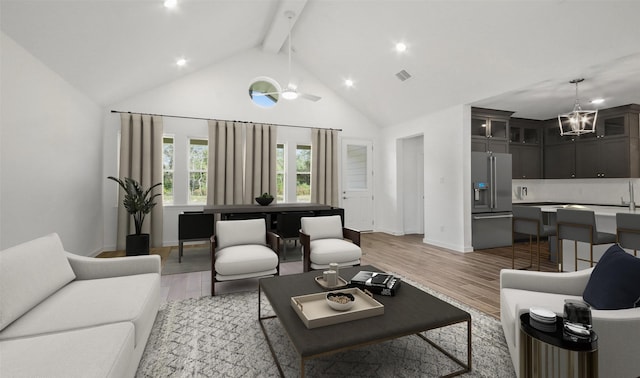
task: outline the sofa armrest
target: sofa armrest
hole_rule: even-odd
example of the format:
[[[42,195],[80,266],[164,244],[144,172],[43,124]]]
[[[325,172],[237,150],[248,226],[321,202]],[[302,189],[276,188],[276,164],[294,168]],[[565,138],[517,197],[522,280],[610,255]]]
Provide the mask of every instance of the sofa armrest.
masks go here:
[[[301,230],[299,230],[299,238],[303,252],[303,272],[307,272],[311,270],[310,251],[310,235],[306,234]]]
[[[268,231],[266,235],[266,241],[268,246],[279,256],[280,250],[280,236],[273,232],[269,231]]]
[[[106,278],[151,273],[161,273],[161,259],[159,255],[152,255],[106,258],[92,258],[73,254],[66,251],[67,258],[76,276],[76,280],[84,280]]]
[[[573,272],[560,273],[550,272],[537,272],[507,269],[502,269],[500,273],[500,289],[507,288],[549,293],[582,296],[591,274],[593,268]]]
[[[355,245],[360,246],[360,232],[352,229],[347,228],[343,228],[343,237],[352,241]]]

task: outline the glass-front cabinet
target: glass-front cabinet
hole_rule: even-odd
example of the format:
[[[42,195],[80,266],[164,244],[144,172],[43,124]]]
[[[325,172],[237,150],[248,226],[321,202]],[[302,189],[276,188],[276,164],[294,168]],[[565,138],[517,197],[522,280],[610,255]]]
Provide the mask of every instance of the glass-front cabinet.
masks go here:
[[[491,151],[493,152],[504,153],[508,152],[509,122],[509,118],[513,112],[478,108],[472,108],[471,126],[472,146],[472,151],[486,152]]]
[[[537,179],[542,178],[542,132],[544,125],[543,121],[518,118],[511,118],[509,129],[509,152],[512,156],[512,177],[515,179]]]

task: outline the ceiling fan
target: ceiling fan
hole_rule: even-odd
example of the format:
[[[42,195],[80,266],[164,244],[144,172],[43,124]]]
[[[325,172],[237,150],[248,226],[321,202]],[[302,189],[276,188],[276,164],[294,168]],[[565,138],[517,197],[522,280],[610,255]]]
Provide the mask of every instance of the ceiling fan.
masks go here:
[[[284,15],[288,18],[289,22],[288,39],[288,70],[289,80],[287,87],[278,92],[263,93],[257,92],[252,93],[253,96],[259,95],[268,96],[272,96],[278,94],[283,98],[289,100],[294,100],[298,98],[301,98],[315,102],[320,100],[322,98],[316,95],[305,93],[299,92],[296,84],[292,81],[291,68],[291,55],[292,51],[291,34],[291,21],[295,16],[295,12],[288,10],[290,11],[285,11]]]

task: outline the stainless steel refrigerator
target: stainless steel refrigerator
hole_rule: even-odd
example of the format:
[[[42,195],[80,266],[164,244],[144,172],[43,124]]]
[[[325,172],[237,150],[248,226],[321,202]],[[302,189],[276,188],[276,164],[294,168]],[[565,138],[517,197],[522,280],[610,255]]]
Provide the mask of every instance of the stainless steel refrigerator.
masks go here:
[[[474,249],[480,249],[510,246],[512,242],[511,222],[512,216],[512,163],[510,154],[498,153],[472,152],[471,172],[472,182],[471,194],[472,198],[472,245]]]

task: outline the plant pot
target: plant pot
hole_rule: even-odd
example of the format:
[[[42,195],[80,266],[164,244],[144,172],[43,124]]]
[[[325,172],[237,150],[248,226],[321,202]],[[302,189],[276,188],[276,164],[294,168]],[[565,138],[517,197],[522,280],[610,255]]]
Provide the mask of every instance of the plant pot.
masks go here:
[[[126,256],[149,255],[149,234],[132,234],[126,236]]]

